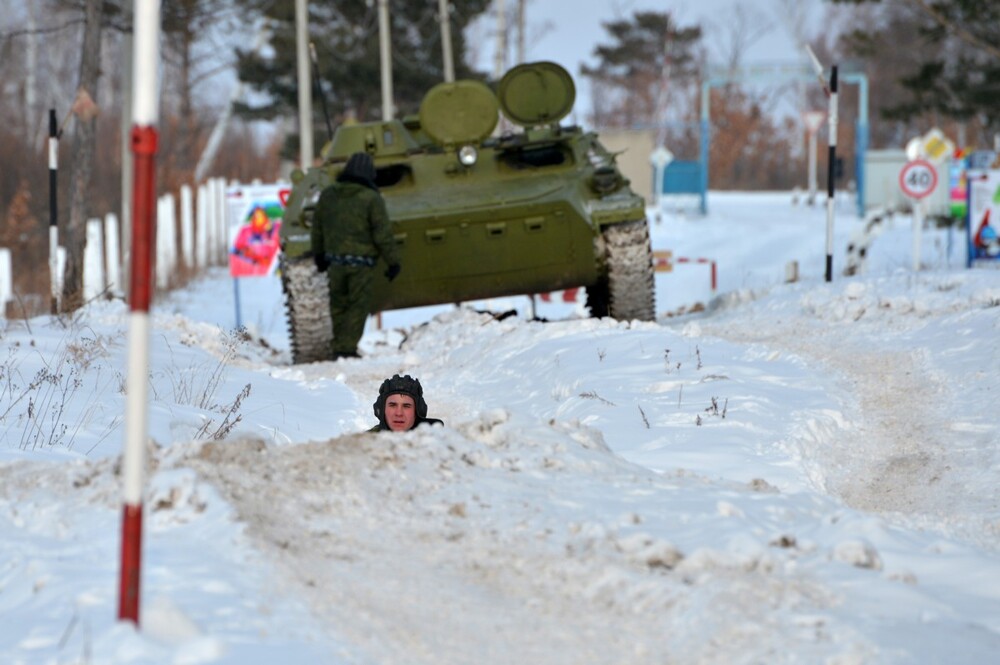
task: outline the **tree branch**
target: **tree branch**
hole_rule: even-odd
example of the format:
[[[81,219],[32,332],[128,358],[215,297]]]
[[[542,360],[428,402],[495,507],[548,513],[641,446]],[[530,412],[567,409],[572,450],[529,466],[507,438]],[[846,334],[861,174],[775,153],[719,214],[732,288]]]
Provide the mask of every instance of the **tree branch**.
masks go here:
[[[22,36],[37,34],[45,34],[59,32],[75,25],[83,23],[84,18],[70,20],[58,26],[32,29],[20,29],[4,33],[0,33],[0,40]]]
[[[913,4],[917,5],[921,9],[942,27],[955,33],[958,38],[973,46],[986,52],[1000,60],[1000,49],[997,48],[981,40],[967,30],[956,23],[950,20],[932,7],[924,0],[908,0]]]

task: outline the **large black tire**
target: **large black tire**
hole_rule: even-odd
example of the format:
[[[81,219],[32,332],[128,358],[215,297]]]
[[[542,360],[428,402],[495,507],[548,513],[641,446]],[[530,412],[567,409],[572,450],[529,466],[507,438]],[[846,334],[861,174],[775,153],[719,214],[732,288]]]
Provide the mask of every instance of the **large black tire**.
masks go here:
[[[605,255],[608,315],[619,320],[653,321],[655,317],[654,266],[647,221],[643,219],[608,226],[603,231]]]
[[[332,358],[332,343],[333,334],[329,308],[329,290],[327,276],[317,271],[312,260],[300,258],[287,260],[282,256],[280,264],[293,363],[298,364],[328,360]]]

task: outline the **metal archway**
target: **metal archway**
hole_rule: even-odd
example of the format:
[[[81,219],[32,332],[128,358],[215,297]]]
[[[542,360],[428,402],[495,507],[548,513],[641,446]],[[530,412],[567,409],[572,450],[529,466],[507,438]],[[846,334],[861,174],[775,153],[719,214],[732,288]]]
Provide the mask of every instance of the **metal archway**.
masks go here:
[[[804,65],[761,68],[746,68],[729,75],[711,77],[702,83],[701,96],[700,147],[701,177],[700,208],[702,214],[707,214],[707,202],[710,132],[710,92],[711,88],[739,82],[776,80],[781,81],[804,80],[815,80],[817,74],[810,68]],[[862,73],[840,74],[840,80],[844,83],[859,85],[858,119],[856,124],[855,147],[855,172],[857,176],[857,210],[859,218],[865,214],[864,158],[868,145],[868,85],[867,76]]]

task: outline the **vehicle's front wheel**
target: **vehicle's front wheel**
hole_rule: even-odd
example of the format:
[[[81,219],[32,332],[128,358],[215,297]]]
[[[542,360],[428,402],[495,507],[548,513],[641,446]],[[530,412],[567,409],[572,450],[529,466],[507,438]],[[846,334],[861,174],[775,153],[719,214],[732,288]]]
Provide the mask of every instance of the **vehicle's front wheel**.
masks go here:
[[[632,320],[651,321],[655,319],[654,268],[648,225],[645,219],[607,226],[603,232],[606,255],[607,310],[609,315],[618,320]]]

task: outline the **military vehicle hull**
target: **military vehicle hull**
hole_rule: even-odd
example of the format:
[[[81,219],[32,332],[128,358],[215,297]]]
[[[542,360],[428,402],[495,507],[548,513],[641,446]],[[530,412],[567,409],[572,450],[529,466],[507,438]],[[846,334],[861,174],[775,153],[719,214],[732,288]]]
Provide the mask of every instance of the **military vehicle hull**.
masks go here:
[[[434,125],[445,111],[437,109],[434,120],[427,120],[422,107],[420,121],[393,121],[341,127],[325,155],[324,164],[299,175],[287,206],[282,228],[282,271],[295,363],[327,359],[332,335],[327,308],[325,282],[312,265],[309,240],[313,206],[319,192],[335,180],[350,153],[364,149],[374,155],[379,189],[384,197],[401,252],[402,274],[392,283],[382,277],[385,266],[378,265],[373,312],[386,310],[585,287],[593,315],[650,321],[653,317],[653,271],[644,200],[632,192],[614,165],[614,158],[592,133],[555,124],[490,138],[495,121],[458,129]],[[476,159],[463,164],[460,153],[463,146],[473,146]],[[462,103],[451,111],[460,117],[469,105],[469,96],[448,102]],[[482,90],[472,86],[464,91],[485,100]]]

